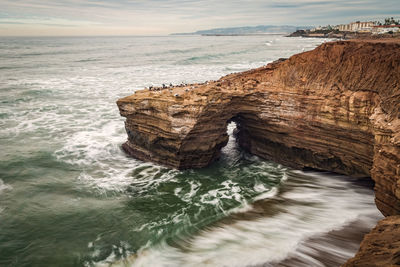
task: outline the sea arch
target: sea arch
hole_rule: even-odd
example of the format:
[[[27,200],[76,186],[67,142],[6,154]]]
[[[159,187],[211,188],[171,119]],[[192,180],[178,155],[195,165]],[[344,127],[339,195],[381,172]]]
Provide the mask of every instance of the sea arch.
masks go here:
[[[220,150],[227,142],[226,126],[229,121],[235,121],[238,126],[238,140],[240,147],[256,155],[296,168],[312,168],[334,172],[356,177],[372,177],[375,182],[376,202],[383,215],[400,214],[400,46],[399,42],[369,41],[342,41],[323,44],[314,50],[293,56],[287,60],[280,60],[260,68],[223,77],[217,81],[166,88],[155,88],[140,91],[117,101],[121,115],[127,118],[125,124],[129,140],[122,146],[129,154],[142,160],[151,161],[179,169],[204,167],[218,158]]]

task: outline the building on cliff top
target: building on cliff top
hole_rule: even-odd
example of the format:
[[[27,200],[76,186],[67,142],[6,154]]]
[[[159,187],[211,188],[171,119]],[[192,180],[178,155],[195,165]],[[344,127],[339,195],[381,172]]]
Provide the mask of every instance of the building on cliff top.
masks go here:
[[[347,24],[342,24],[338,26],[338,30],[344,32],[372,32],[373,27],[375,26],[375,22],[370,21],[368,22],[364,22],[356,21],[358,22],[354,22]]]

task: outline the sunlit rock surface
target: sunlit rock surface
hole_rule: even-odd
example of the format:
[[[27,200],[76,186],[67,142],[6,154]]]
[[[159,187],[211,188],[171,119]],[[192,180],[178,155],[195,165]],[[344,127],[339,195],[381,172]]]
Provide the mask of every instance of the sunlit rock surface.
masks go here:
[[[357,177],[372,177],[376,183],[376,204],[384,215],[399,214],[400,210],[400,157],[400,42],[391,40],[373,41],[342,41],[326,43],[311,51],[295,55],[286,60],[280,60],[260,68],[223,77],[218,81],[157,89],[146,89],[116,101],[122,116],[126,117],[128,140],[123,146],[124,150],[138,159],[155,162],[179,169],[204,167],[219,157],[220,149],[227,143],[226,127],[229,121],[236,121],[238,130],[236,134],[241,147],[256,155],[296,168],[313,168],[335,172]]]

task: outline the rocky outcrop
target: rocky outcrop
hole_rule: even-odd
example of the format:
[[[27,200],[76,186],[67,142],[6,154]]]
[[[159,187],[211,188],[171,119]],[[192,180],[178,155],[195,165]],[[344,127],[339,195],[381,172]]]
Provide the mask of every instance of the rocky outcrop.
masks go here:
[[[122,116],[126,117],[126,129],[129,140],[122,146],[129,154],[142,160],[151,161],[179,169],[204,167],[216,159],[229,138],[226,132],[228,122],[233,121],[237,124],[237,138],[241,147],[256,155],[296,168],[313,168],[335,172],[357,177],[372,177],[376,183],[376,204],[384,215],[400,214],[400,45],[398,41],[377,40],[373,41],[343,41],[326,43],[311,51],[295,55],[286,60],[281,60],[260,68],[223,77],[219,81],[160,89],[142,90],[117,101]]]
[[[369,234],[365,235],[358,252],[355,257],[347,261],[342,267],[372,267],[395,266],[400,266],[400,216],[390,216],[378,222],[377,226],[372,230]]]

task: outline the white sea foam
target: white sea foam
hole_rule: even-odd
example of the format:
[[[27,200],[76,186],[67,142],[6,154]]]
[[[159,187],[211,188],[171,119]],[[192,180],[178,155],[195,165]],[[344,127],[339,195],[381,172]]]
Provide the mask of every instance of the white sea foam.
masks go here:
[[[7,191],[12,190],[12,186],[4,183],[2,179],[0,179],[0,196],[1,196],[3,192]],[[5,207],[0,206],[0,213],[2,213],[5,209]]]
[[[290,189],[278,197],[284,200],[288,204],[280,207],[286,212],[280,212],[270,216],[253,219],[240,219],[228,224],[219,224],[204,231],[182,244],[183,249],[162,243],[157,246],[140,251],[128,259],[130,266],[250,266],[271,263],[281,261],[298,248],[300,243],[310,237],[337,229],[361,217],[372,226],[375,222],[374,216],[379,213],[372,208],[374,205],[372,197],[367,202],[364,194],[369,190],[360,188],[356,191],[351,188],[348,181],[339,176],[335,178],[319,173],[306,173],[297,171],[296,174],[302,176],[302,181],[288,179],[287,183]],[[308,266],[323,266],[321,262],[303,253],[300,253],[303,261],[307,262]],[[332,247],[332,253],[336,253],[341,257],[346,257],[347,251]],[[271,189],[269,197],[274,197],[277,193]],[[291,205],[295,202],[304,202],[300,205]],[[213,191],[210,195],[217,195],[217,191]],[[250,211],[246,208],[243,212]]]
[[[271,198],[277,195],[278,191],[277,187],[273,188],[269,191],[262,193],[258,195],[254,198],[254,201],[262,200],[266,199]]]
[[[12,188],[12,186],[8,184],[5,184],[1,178],[0,180],[0,194],[3,192],[7,190],[11,190]]]

